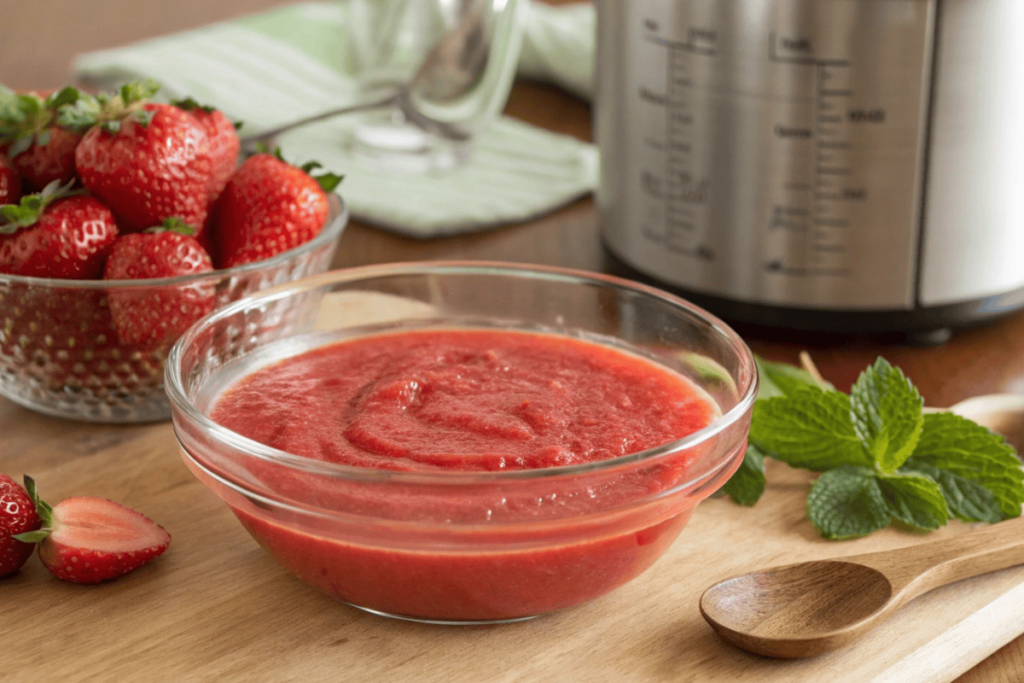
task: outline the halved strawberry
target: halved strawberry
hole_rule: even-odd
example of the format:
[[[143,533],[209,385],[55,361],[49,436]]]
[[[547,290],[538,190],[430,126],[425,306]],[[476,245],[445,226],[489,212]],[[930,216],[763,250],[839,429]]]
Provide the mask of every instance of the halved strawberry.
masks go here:
[[[36,496],[35,503],[43,525],[39,530],[18,535],[17,540],[38,544],[38,554],[45,567],[58,578],[78,584],[93,584],[117,578],[146,564],[162,554],[169,545],[170,537],[166,530],[141,513],[106,499],[82,496],[65,499],[52,508]]]
[[[13,536],[40,529],[41,521],[35,506],[33,495],[10,477],[0,473],[0,578],[12,574],[20,569],[31,555],[34,549],[33,544],[18,540]],[[26,477],[27,485],[32,479]]]

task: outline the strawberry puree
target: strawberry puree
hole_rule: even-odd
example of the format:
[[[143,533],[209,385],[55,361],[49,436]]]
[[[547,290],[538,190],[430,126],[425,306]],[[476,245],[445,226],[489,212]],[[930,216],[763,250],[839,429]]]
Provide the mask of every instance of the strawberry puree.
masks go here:
[[[331,345],[256,373],[225,394],[212,413],[216,421],[257,441],[297,455],[351,465],[402,470],[496,470],[540,468],[604,460],[664,444],[703,427],[717,415],[717,408],[680,376],[612,348],[562,337],[520,333],[448,331],[388,335]]]
[[[687,379],[641,358],[601,345],[557,336],[499,331],[446,330],[405,332],[339,342],[259,370],[226,391],[212,410],[212,419],[252,439],[301,456],[367,468],[433,473],[448,471],[489,472],[546,468],[605,460],[662,445],[705,427],[720,414],[716,405]],[[687,465],[699,452],[693,449],[659,463],[559,480],[519,480],[502,486],[449,493],[376,484],[344,483],[262,465],[252,472],[284,495],[336,509],[357,511],[383,520],[366,539],[365,525],[322,527],[322,521],[288,522],[247,501],[233,508],[255,538],[297,576],[348,602],[388,613],[431,619],[464,620],[508,619],[555,610],[589,600],[633,578],[655,561],[680,531],[698,500],[660,499],[657,494],[685,480]],[[451,533],[451,523],[472,525],[473,534],[437,543],[430,533]],[[404,522],[425,522],[423,534],[401,530]],[[617,506],[621,512],[601,516]]]

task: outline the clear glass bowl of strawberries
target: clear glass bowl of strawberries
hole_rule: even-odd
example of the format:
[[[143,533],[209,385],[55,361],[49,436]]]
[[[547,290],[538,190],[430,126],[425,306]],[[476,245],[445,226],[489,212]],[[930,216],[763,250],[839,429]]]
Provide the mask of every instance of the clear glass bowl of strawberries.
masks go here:
[[[119,93],[90,96],[68,88],[45,95],[12,93],[0,87],[0,395],[28,408],[58,417],[101,422],[141,422],[167,419],[171,415],[163,384],[165,356],[178,337],[199,318],[225,303],[262,289],[327,270],[348,217],[343,202],[333,190],[339,179],[331,174],[314,175],[315,165],[295,166],[265,152],[241,160],[235,126],[220,112],[187,100],[168,104],[154,102],[155,84],[127,84]]]

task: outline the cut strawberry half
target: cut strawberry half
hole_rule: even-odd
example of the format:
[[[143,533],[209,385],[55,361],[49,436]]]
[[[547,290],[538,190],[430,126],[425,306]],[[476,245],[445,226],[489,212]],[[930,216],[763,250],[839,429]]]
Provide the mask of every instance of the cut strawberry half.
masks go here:
[[[36,531],[17,536],[18,541],[39,543],[38,555],[46,568],[58,578],[78,584],[95,584],[122,576],[150,562],[165,551],[170,541],[168,532],[144,515],[107,499],[83,496],[66,499],[52,508],[36,497],[37,510],[43,521],[43,527]]]

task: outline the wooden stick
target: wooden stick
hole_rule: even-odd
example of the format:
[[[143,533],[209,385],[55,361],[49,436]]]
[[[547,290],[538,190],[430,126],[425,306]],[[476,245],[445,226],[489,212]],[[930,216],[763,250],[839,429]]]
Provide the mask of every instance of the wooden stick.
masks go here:
[[[800,352],[799,357],[801,367],[810,374],[817,383],[824,385],[826,381],[820,373],[808,352],[805,350]]]

